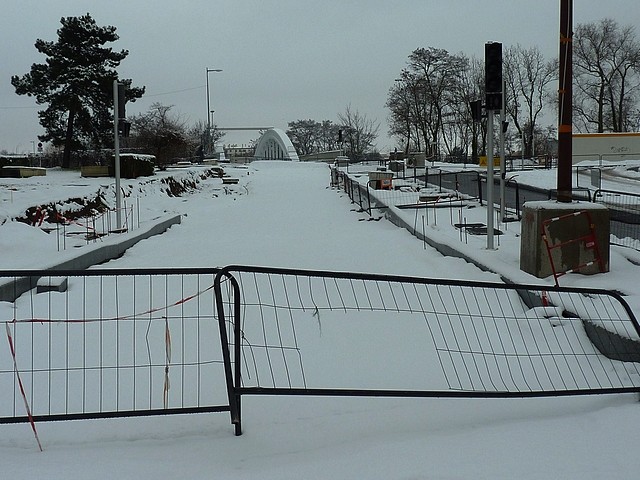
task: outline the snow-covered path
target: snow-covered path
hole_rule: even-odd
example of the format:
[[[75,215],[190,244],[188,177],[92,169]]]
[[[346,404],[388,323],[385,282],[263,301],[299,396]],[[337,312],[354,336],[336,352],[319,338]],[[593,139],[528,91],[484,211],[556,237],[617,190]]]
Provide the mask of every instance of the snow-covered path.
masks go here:
[[[246,398],[243,402],[244,435],[235,437],[227,414],[218,414],[37,424],[45,451],[39,454],[28,425],[0,425],[0,457],[3,478],[22,479],[173,479],[177,478],[290,479],[514,479],[560,478],[565,479],[638,478],[640,460],[634,451],[640,419],[640,407],[636,394],[600,397],[496,400],[325,398]],[[100,268],[131,268],[247,264],[453,278],[496,280],[496,275],[485,273],[459,259],[446,258],[386,221],[366,221],[367,216],[350,210],[347,196],[329,188],[329,172],[325,165],[304,164],[256,163],[245,169],[229,169],[229,174],[241,178],[239,185],[224,187],[218,179],[207,181],[203,189],[182,199],[150,194],[142,200],[143,209],[184,214],[183,223],[161,235],[139,243],[120,258]]]

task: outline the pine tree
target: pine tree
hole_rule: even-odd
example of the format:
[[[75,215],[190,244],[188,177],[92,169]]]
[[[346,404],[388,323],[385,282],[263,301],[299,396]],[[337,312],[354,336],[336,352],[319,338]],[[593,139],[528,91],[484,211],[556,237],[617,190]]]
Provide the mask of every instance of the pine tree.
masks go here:
[[[83,16],[61,18],[61,28],[57,30],[58,42],[36,40],[35,48],[47,57],[45,63],[32,65],[30,72],[22,76],[12,76],[11,81],[18,95],[34,96],[38,105],[48,105],[46,109],[39,112],[39,120],[46,133],[38,138],[43,141],[49,141],[55,146],[64,146],[62,168],[70,167],[71,152],[86,148],[96,149],[113,145],[113,120],[111,110],[113,102],[113,81],[118,78],[116,68],[128,54],[127,50],[116,51],[105,45],[119,39],[114,26],[99,27],[89,13]],[[144,94],[144,88],[131,87],[131,79],[120,79],[127,87],[126,99],[133,102]]]

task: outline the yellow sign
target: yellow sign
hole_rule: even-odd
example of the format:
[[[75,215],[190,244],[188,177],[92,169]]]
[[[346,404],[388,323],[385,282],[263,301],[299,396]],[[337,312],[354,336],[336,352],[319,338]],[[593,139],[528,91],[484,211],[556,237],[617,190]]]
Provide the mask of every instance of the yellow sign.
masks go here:
[[[479,166],[487,166],[487,157],[485,156],[480,156],[479,159]],[[496,157],[494,157],[494,166],[500,166],[500,157],[498,156]]]

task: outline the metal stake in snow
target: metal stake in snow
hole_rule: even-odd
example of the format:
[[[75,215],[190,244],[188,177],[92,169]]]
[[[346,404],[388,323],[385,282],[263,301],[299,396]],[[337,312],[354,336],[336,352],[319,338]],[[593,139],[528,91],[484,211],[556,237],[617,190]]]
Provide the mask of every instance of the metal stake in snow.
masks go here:
[[[113,82],[114,106],[114,155],[116,202],[116,214],[117,230],[122,229],[121,214],[121,198],[120,175],[119,135],[119,87],[117,79]]]

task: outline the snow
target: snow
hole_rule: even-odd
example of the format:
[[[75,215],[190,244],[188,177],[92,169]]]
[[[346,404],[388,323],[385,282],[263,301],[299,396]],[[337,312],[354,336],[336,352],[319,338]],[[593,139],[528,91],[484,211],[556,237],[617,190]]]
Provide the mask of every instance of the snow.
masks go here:
[[[637,478],[640,462],[634,450],[640,416],[637,394],[608,396],[531,399],[437,399],[253,397],[243,398],[243,436],[235,437],[227,414],[214,414],[36,424],[45,452],[39,453],[28,425],[0,425],[0,447],[3,478],[169,479],[174,478],[294,479],[347,478],[388,479],[522,479],[561,478],[566,479]],[[345,194],[329,187],[330,175],[326,165],[294,162],[258,162],[242,167],[224,166],[228,175],[239,179],[238,185],[223,185],[219,178],[204,179],[198,189],[177,198],[166,195],[160,179],[168,175],[196,178],[201,169],[190,167],[163,173],[153,180],[123,181],[123,189],[139,200],[140,224],[171,213],[183,214],[182,223],[129,249],[124,256],[99,268],[212,267],[234,264],[394,274],[427,277],[498,281],[498,274],[483,271],[461,259],[444,256],[385,219],[367,222],[368,215],[357,212]],[[111,179],[84,179],[76,172],[48,170],[46,178],[0,179],[0,246],[3,252],[0,269],[38,268],[81,249],[86,242],[73,240],[60,252],[56,236],[11,220],[33,205],[93,195],[98,191],[113,193]],[[497,272],[522,283],[553,284],[553,279],[536,279],[519,270],[519,224],[503,224],[496,250],[486,250],[486,237],[463,236],[451,226],[445,210],[422,220],[415,211],[402,211],[407,223],[422,225],[430,238],[449,244],[477,261],[489,262]],[[614,289],[624,293],[636,316],[640,316],[640,297],[637,287],[639,252],[619,247],[611,247],[611,272],[593,276],[571,275],[562,277],[561,284]],[[554,170],[519,174],[549,188]],[[479,207],[460,210],[469,221],[482,220],[487,210]]]

